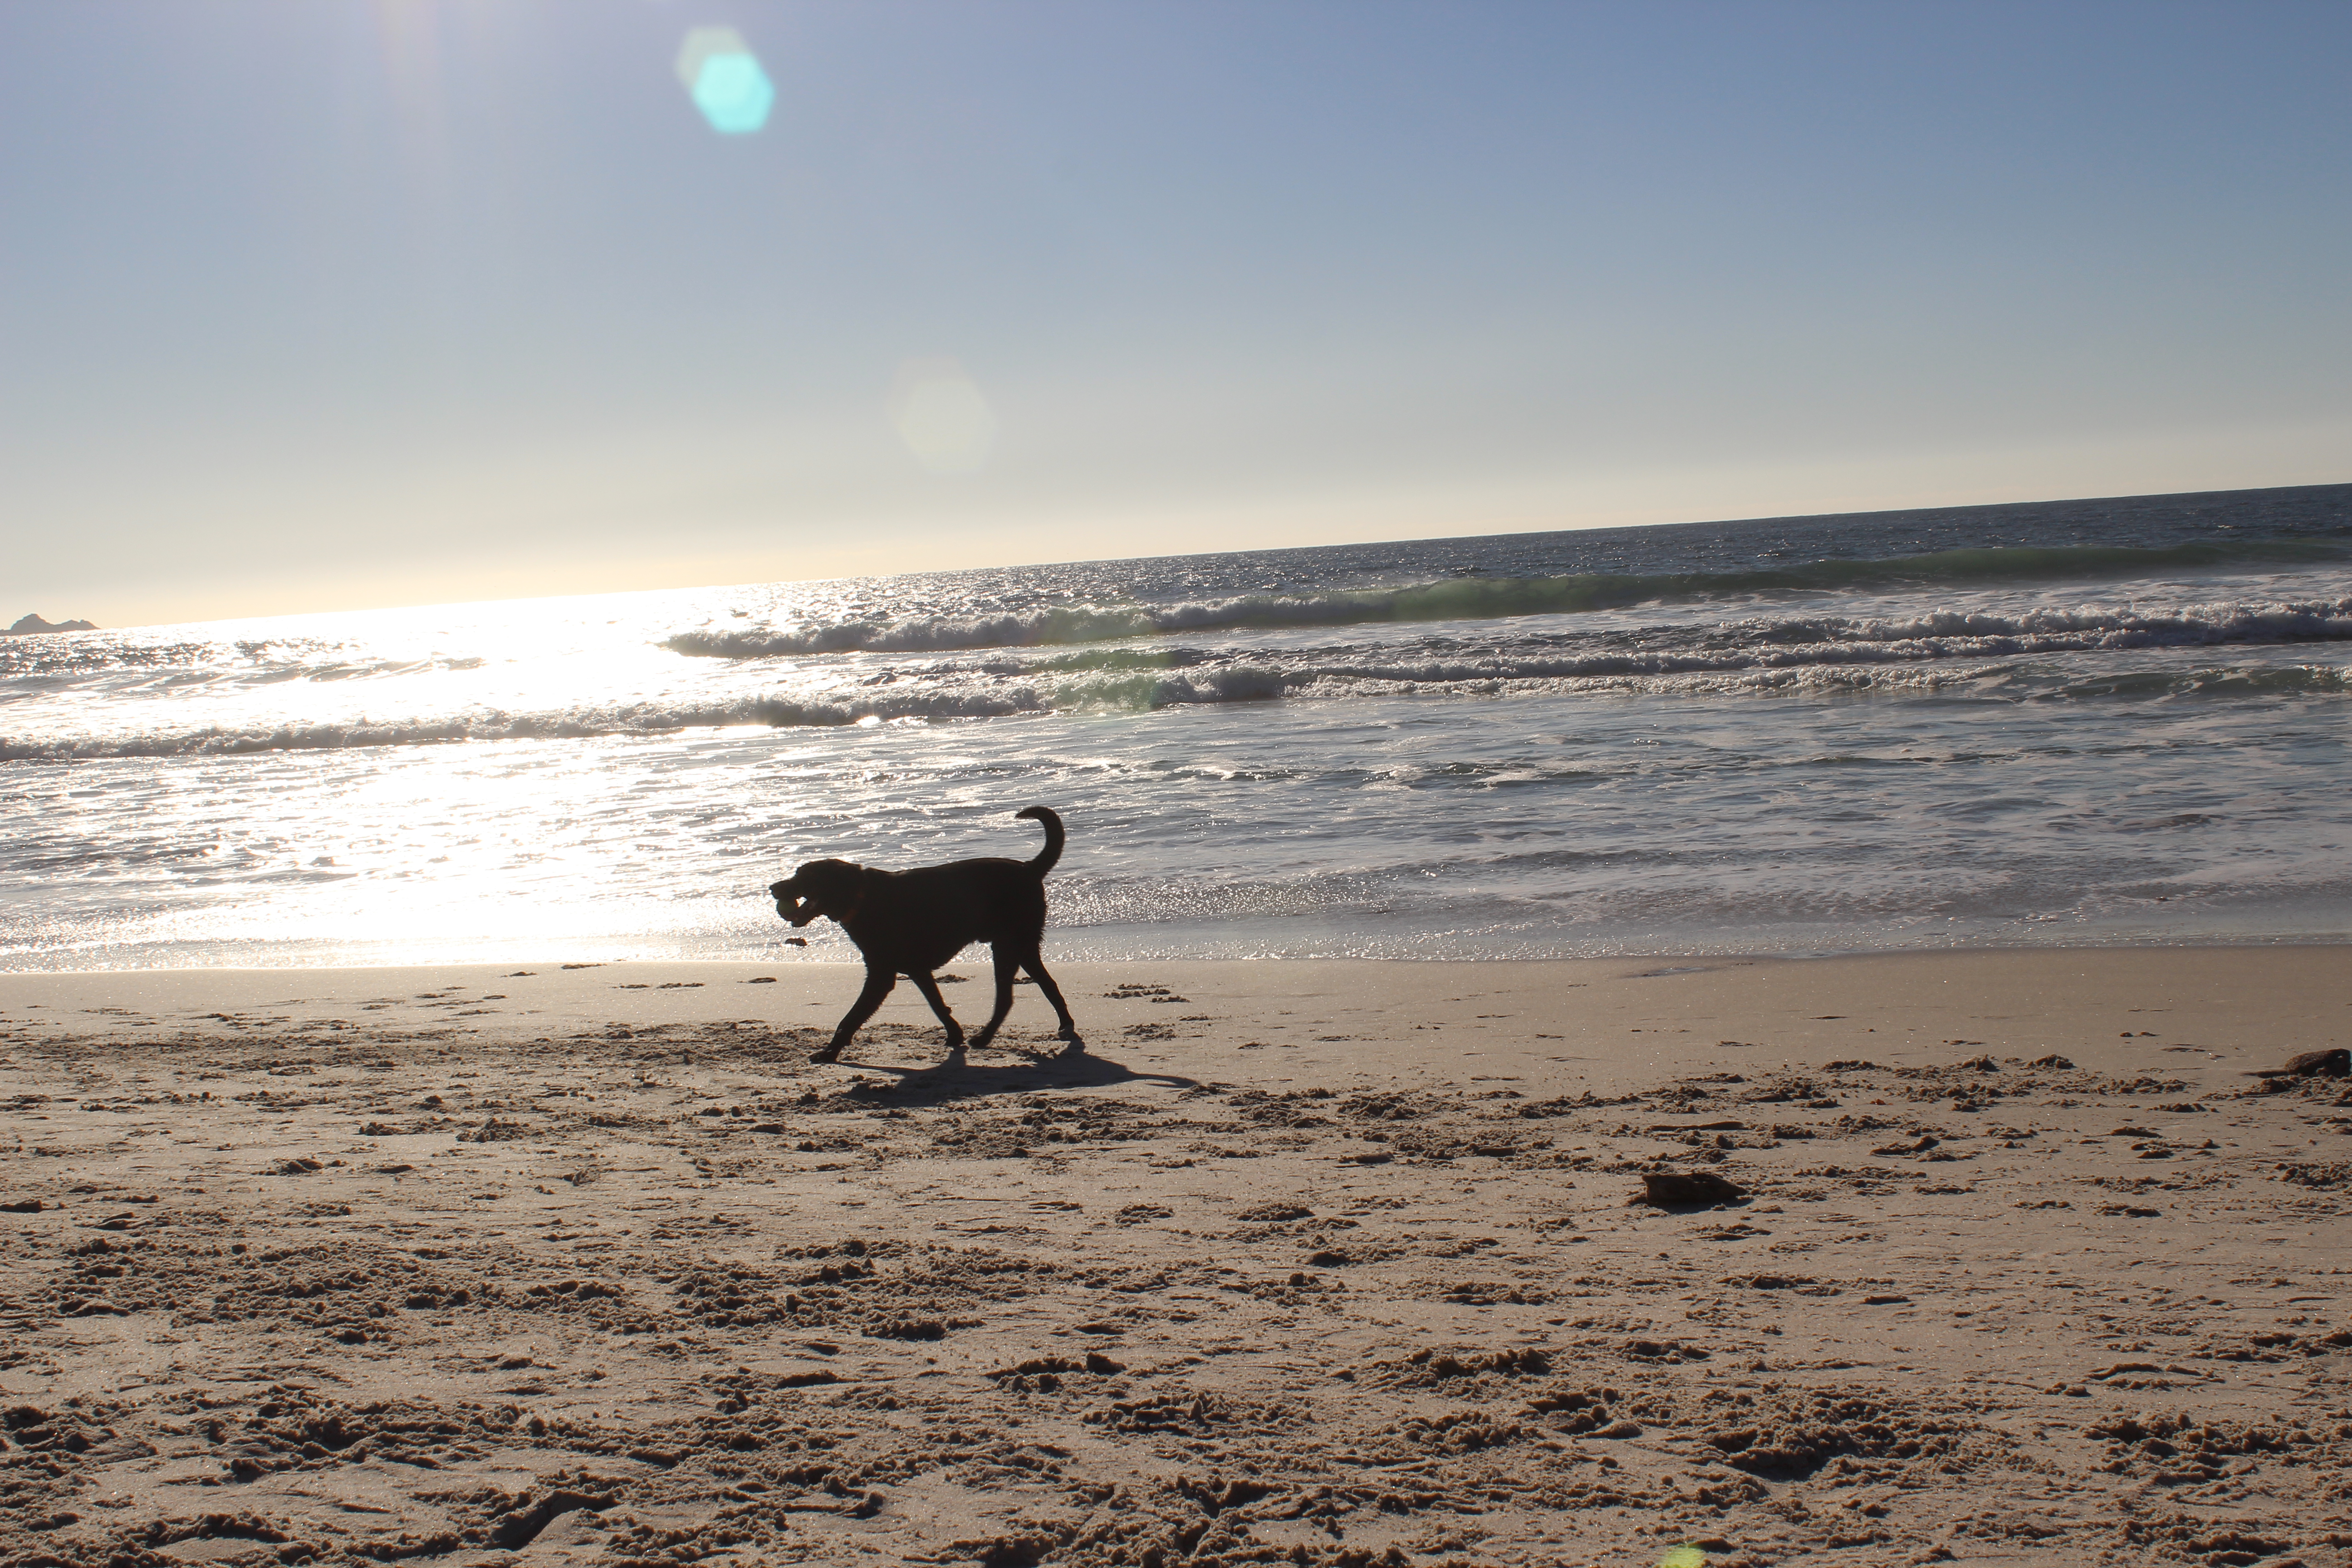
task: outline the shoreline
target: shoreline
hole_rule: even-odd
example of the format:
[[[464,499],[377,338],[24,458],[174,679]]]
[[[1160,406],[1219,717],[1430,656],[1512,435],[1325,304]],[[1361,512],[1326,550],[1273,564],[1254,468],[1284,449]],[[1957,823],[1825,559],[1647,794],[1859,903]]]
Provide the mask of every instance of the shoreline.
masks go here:
[[[2352,1046],[2352,965],[2337,947],[1905,952],[1815,960],[1248,961],[1054,965],[1088,1044],[1065,1053],[1040,1001],[1018,995],[1002,1047],[943,1063],[938,1025],[906,984],[835,1067],[808,1062],[856,992],[856,965],[696,963],[0,975],[0,1405],[10,1409],[0,1561],[348,1562],[653,1563],[731,1543],[731,1561],[1234,1562],[1649,1564],[1683,1542],[1717,1565],[1892,1561],[2206,1560],[2242,1540],[2336,1568],[2352,1534],[2351,1096],[2344,1080],[2255,1079],[2295,1052]],[[1746,1190],[1727,1206],[1663,1211],[1638,1204],[1649,1173],[1714,1173]],[[986,1016],[985,963],[947,994],[968,1028]]]
[[[1476,955],[1406,953],[1257,953],[1214,956],[1072,956],[1063,962],[1104,967],[1122,965],[1251,963],[1299,964],[1349,963],[1444,965],[1548,963],[1804,963],[1966,953],[2051,953],[2229,949],[2352,948],[2352,932],[2326,931],[2272,934],[2241,931],[2204,936],[2110,937],[2063,942],[1924,942],[1915,946],[1755,949],[1705,945],[1668,945],[1628,952]],[[95,967],[11,967],[0,954],[0,983],[16,977],[195,973],[263,973],[452,968],[559,967],[566,963],[596,965],[856,965],[854,949],[843,942],[839,957],[787,956],[783,953],[705,957],[609,957],[583,960],[545,957],[391,958],[364,962],[327,961],[137,963]],[[986,967],[985,947],[974,946],[946,966]]]

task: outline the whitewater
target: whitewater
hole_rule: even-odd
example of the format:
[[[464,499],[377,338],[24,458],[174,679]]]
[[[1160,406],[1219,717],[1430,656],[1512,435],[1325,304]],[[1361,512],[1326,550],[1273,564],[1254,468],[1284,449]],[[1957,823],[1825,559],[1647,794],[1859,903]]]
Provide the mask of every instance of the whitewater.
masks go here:
[[[2352,682],[2352,485],[1181,556],[0,637],[0,969],[850,955],[828,925],[793,949],[759,890],[798,861],[833,854],[887,867],[1034,848],[1014,809],[1047,803],[1069,820],[1072,847],[1052,880],[1054,951],[1076,958],[1347,955],[1421,958],[1837,952],[1955,945],[2342,940],[2352,935],[2352,815],[2344,787]]]

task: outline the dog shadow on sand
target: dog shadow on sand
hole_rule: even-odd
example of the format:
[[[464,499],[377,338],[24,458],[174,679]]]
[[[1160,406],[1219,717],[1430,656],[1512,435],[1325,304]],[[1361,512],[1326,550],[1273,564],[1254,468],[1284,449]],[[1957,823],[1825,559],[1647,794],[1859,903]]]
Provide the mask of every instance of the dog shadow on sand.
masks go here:
[[[844,1058],[835,1065],[865,1072],[895,1075],[887,1081],[854,1083],[841,1092],[901,1105],[929,1105],[1057,1089],[1092,1089],[1129,1083],[1152,1083],[1180,1089],[1203,1088],[1196,1079],[1179,1075],[1138,1071],[1114,1059],[1087,1053],[1082,1041],[1074,1041],[1055,1054],[1039,1057],[1015,1049],[991,1047],[976,1053],[959,1053],[921,1067]]]

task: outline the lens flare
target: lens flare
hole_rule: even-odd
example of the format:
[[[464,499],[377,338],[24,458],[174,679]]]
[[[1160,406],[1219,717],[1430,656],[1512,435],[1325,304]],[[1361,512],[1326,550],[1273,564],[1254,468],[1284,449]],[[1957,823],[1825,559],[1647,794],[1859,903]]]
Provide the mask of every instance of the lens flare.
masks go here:
[[[682,44],[676,64],[677,75],[701,113],[717,132],[732,135],[756,132],[766,124],[774,99],[774,87],[740,34],[730,27],[713,26],[690,29]]]
[[[994,448],[998,422],[987,399],[959,363],[951,359],[911,360],[900,368],[889,404],[891,421],[903,443],[927,469],[943,475],[972,474],[985,467]]]

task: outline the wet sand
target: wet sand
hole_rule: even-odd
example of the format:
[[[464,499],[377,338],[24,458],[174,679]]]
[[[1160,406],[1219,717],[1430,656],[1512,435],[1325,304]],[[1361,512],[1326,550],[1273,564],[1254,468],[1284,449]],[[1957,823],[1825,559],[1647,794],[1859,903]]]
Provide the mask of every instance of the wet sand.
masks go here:
[[[1025,992],[1003,1047],[941,1067],[939,1029],[907,986],[838,1066],[809,1065],[857,983],[836,965],[648,964],[0,976],[0,1563],[1658,1563],[1680,1545],[1707,1563],[2352,1562],[2350,1081],[2250,1078],[2298,1052],[2352,1045],[2352,953],[2321,947],[1971,953],[1791,962],[1139,963],[1058,967],[1087,1045],[1066,1054]],[[1650,1173],[1723,1175],[1745,1199],[1679,1211],[1636,1204]],[[987,1010],[983,962],[948,994],[968,1024]]]

